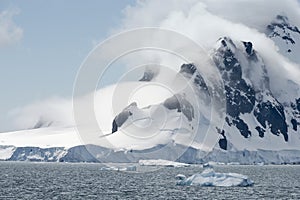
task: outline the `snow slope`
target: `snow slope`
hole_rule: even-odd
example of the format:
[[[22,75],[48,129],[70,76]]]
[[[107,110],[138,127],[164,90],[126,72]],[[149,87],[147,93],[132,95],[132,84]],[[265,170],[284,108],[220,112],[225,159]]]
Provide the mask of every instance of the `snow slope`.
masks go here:
[[[61,127],[51,127],[45,128],[26,130],[13,132],[4,133],[0,133],[0,146],[7,146],[11,145],[17,147],[29,147],[27,146],[36,147],[46,148],[55,147],[63,147],[68,148],[80,145],[82,144],[80,137],[77,134],[74,127],[67,128]]]

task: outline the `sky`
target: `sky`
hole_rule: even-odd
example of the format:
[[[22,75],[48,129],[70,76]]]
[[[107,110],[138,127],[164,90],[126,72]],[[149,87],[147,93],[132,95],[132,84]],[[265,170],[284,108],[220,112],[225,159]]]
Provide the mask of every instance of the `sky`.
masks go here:
[[[132,0],[120,0],[103,1],[91,0],[88,4],[82,1],[64,0],[30,0],[26,1],[18,0],[0,0],[0,7],[0,89],[1,93],[0,112],[0,130],[5,131],[7,128],[6,116],[15,109],[30,103],[57,96],[69,98],[72,94],[73,84],[77,71],[84,59],[97,43],[106,38],[114,27],[117,27],[121,23],[122,11],[126,6],[135,2]]]
[[[243,0],[218,0],[116,0],[105,1],[91,0],[87,2],[82,0],[29,0],[25,1],[19,0],[0,0],[0,89],[1,93],[0,110],[0,132],[32,127],[35,122],[42,116],[50,121],[67,119],[67,125],[72,117],[71,105],[72,101],[73,84],[81,64],[89,53],[97,44],[112,35],[121,31],[139,27],[157,27],[170,29],[181,33],[191,38],[208,50],[212,49],[220,37],[228,36],[236,41],[251,41],[270,68],[268,73],[275,77],[276,86],[284,90],[286,86],[279,80],[286,81],[282,76],[282,66],[285,66],[286,73],[299,84],[299,64],[292,63],[276,52],[280,44],[276,44],[264,34],[265,28],[278,14],[283,14],[288,16],[291,23],[300,27],[300,7],[299,0]],[[143,56],[127,60],[129,66],[134,64],[136,60],[141,63],[149,58],[148,52]],[[11,123],[17,116],[21,118],[15,120],[27,125],[14,128]],[[159,59],[162,64],[169,63],[171,59]],[[135,38],[129,41],[134,42]]]

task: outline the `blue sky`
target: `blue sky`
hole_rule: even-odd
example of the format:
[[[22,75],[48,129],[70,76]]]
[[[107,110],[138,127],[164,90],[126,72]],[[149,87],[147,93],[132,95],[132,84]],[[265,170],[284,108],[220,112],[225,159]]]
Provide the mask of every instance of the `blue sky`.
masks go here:
[[[2,20],[0,17],[0,26],[5,27],[3,24],[8,25],[8,29],[16,29],[14,34],[14,30],[5,30],[8,34],[15,35],[8,39],[7,43],[3,44],[0,43],[0,88],[1,92],[0,117],[0,132],[6,129],[6,114],[11,110],[33,102],[49,98],[55,96],[70,97],[72,93],[73,82],[77,71],[81,63],[95,44],[108,36],[111,30],[121,24],[122,10],[129,4],[133,4],[135,0],[87,1],[59,0],[34,0],[22,1],[0,0],[0,12],[2,15]],[[1,33],[0,27],[0,37],[5,38]],[[7,17],[3,17],[5,12]]]

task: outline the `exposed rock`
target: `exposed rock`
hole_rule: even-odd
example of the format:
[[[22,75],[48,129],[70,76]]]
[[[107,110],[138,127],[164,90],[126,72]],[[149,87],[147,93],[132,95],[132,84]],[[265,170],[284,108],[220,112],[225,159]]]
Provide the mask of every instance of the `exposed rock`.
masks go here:
[[[277,104],[266,101],[268,102],[263,102],[257,105],[257,106],[254,111],[254,115],[255,115],[259,123],[265,128],[267,128],[267,124],[270,127],[271,131],[274,135],[278,135],[281,134],[284,136],[284,140],[288,142],[288,133],[287,135],[288,130],[285,117],[284,108],[281,104],[277,103]]]
[[[238,60],[235,56],[234,51],[236,51],[236,47],[233,42],[233,41],[226,37],[221,39],[221,45],[216,51],[214,57],[214,61],[220,72],[224,81],[225,88],[226,102],[226,111],[232,119],[230,124],[227,117],[227,122],[230,126],[235,125],[239,130],[242,135],[247,138],[251,135],[251,131],[249,131],[246,123],[240,118],[240,114],[252,112],[255,104],[255,92],[252,86],[246,83],[242,76],[242,67]],[[248,47],[248,51],[252,50],[252,43],[251,45],[247,43]]]
[[[255,128],[258,132],[259,133],[259,137],[263,138],[264,136],[265,130],[259,126],[255,126],[257,127]]]
[[[221,139],[220,137],[218,144],[219,142],[219,147],[224,150],[227,150],[227,139],[225,135],[225,131],[220,129],[217,127],[216,126],[217,132],[221,135]]]
[[[178,112],[182,112],[187,118],[191,122],[194,117],[194,108],[192,104],[187,100],[186,99],[184,95],[178,94],[177,94],[165,100],[163,104],[165,107],[171,110],[177,109]]]
[[[148,68],[147,67],[143,75],[143,77],[138,81],[152,81],[152,80],[157,74],[156,70]]]
[[[123,109],[123,111],[117,115],[114,119],[112,123],[112,133],[116,132],[118,129],[118,127],[121,127],[132,114],[132,112],[130,111],[133,107],[137,107],[137,104],[134,102],[130,104],[130,105]]]
[[[253,53],[253,49],[252,48],[253,46],[251,42],[243,42],[244,45],[246,49],[247,54],[250,55]]]
[[[292,33],[296,34],[300,34],[300,32],[297,26],[294,26],[289,23],[289,21],[288,17],[281,15],[277,15],[275,20],[270,24],[267,27],[267,33],[269,37],[273,38],[279,37],[286,42],[284,43],[294,45],[296,44],[296,40],[292,35]],[[288,47],[287,52],[291,53],[293,51],[289,48]]]
[[[292,123],[293,130],[297,131],[297,127],[298,123],[295,119],[291,119],[291,123]]]
[[[44,127],[49,127],[54,123],[52,121],[48,122],[50,121],[43,120],[41,117],[35,125],[34,125],[33,129],[36,129]]]

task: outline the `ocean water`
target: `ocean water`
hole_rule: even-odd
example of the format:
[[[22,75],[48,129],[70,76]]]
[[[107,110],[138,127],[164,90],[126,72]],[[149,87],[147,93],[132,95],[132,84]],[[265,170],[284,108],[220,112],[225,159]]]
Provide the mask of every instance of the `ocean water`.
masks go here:
[[[0,162],[0,199],[300,199],[300,166],[221,166],[215,167],[215,171],[222,172],[233,172],[247,175],[256,183],[251,187],[215,187],[177,186],[175,176],[180,173],[188,176],[200,172],[204,169],[198,166],[180,168],[164,167],[150,172],[142,173],[135,173],[112,171],[100,171],[101,164],[79,164],[57,163],[36,163],[14,162]]]

